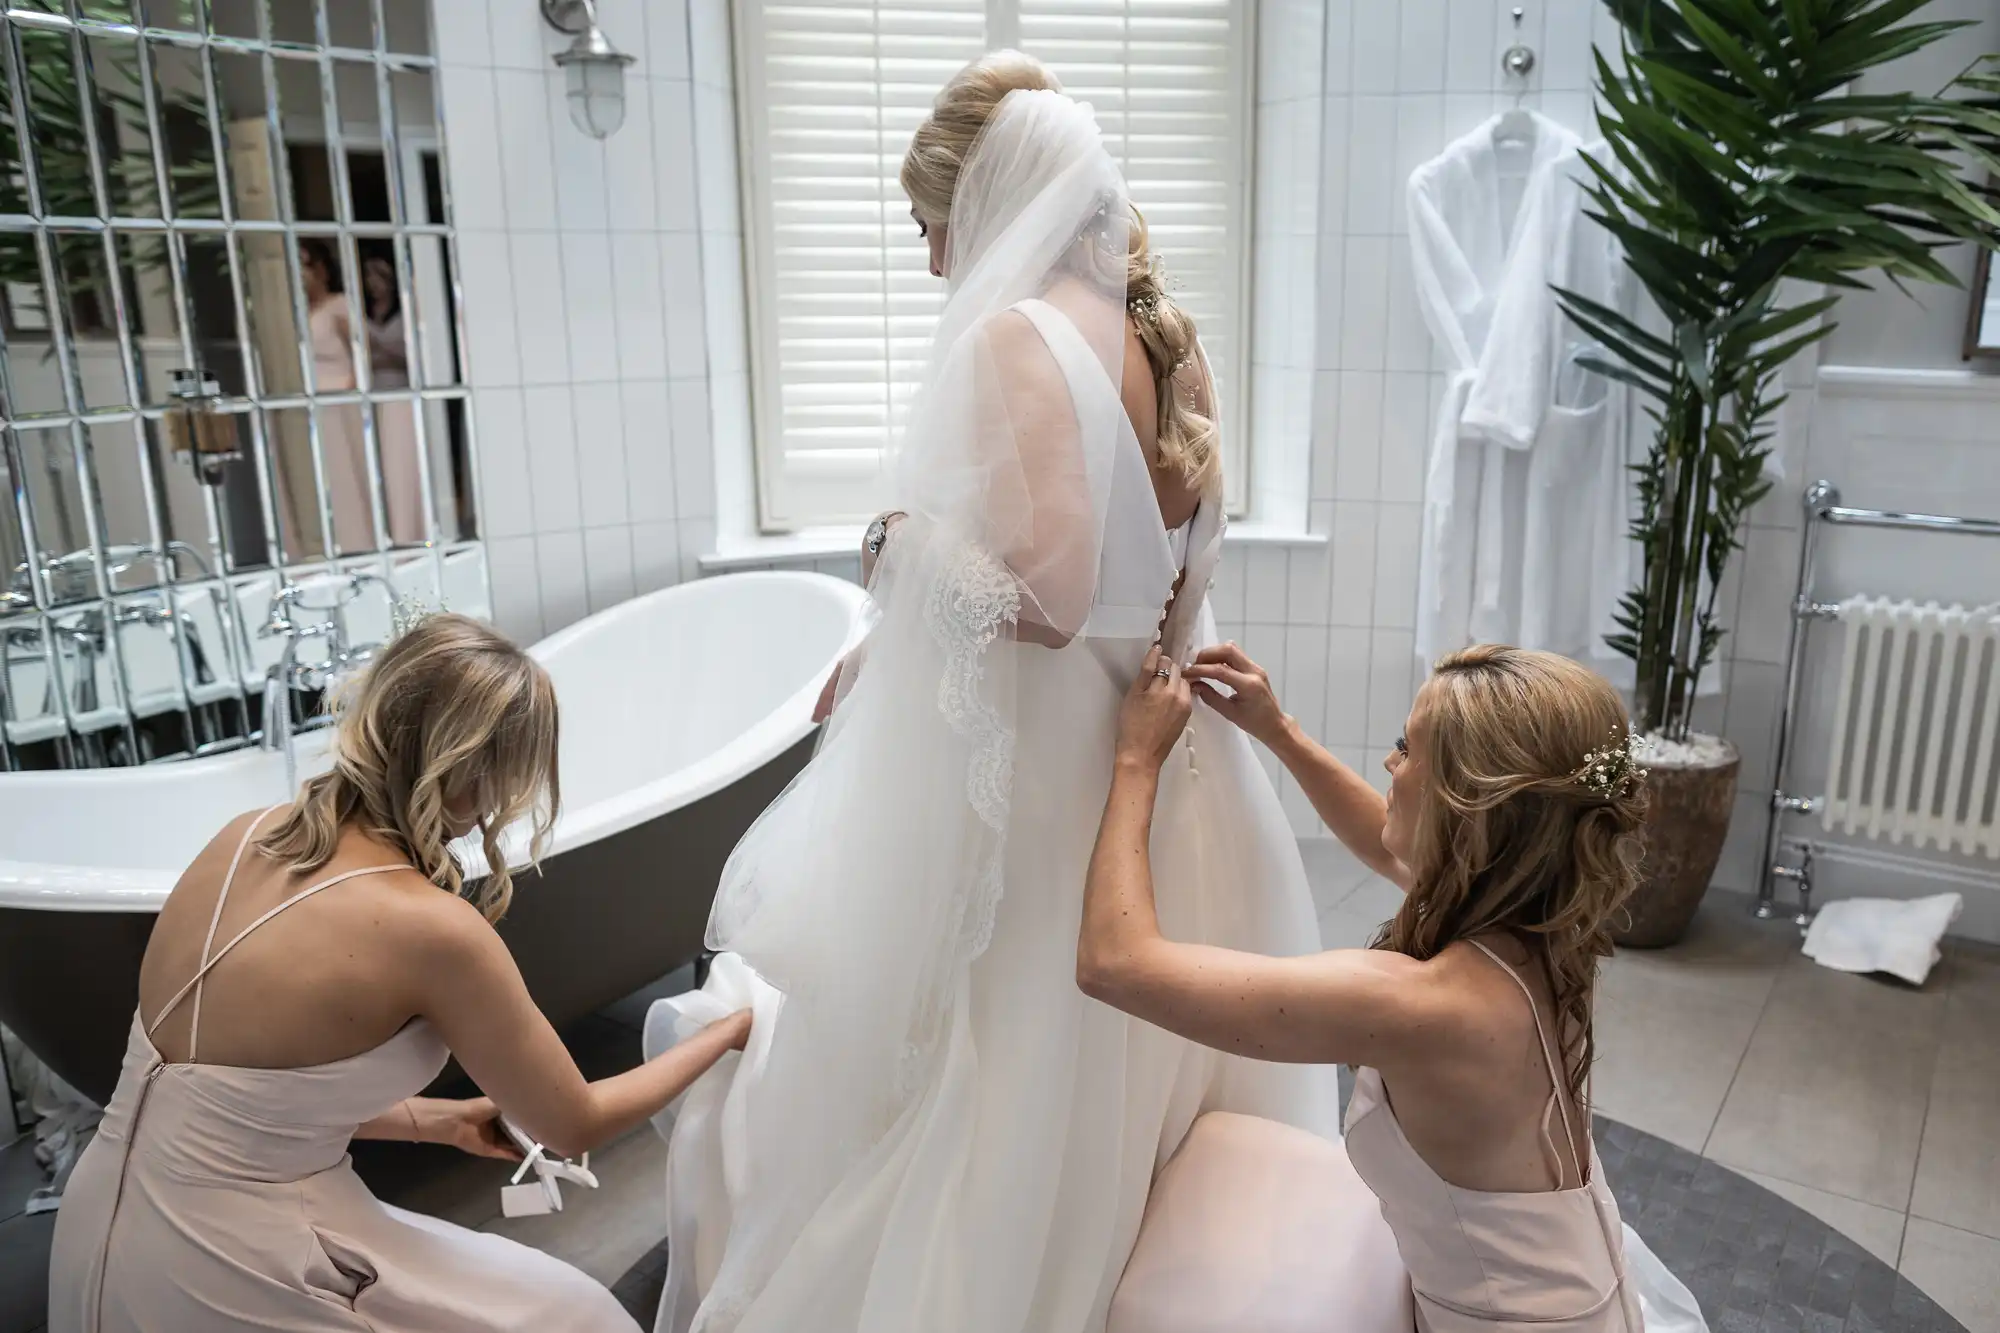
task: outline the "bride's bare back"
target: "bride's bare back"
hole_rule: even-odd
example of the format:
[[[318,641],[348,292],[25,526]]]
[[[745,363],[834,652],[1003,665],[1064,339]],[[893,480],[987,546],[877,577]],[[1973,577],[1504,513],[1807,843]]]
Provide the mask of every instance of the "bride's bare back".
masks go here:
[[[1177,529],[1192,519],[1202,498],[1202,490],[1175,469],[1160,467],[1158,385],[1134,316],[1125,316],[1123,363],[1118,376],[1120,399],[1147,461],[1164,528]],[[1174,390],[1193,411],[1207,417],[1212,412],[1212,391],[1205,368],[1197,357],[1176,372]],[[1082,283],[1064,282],[1051,289],[1044,299],[1084,327],[1090,327],[1090,316],[1078,305],[1100,305],[1103,298]]]

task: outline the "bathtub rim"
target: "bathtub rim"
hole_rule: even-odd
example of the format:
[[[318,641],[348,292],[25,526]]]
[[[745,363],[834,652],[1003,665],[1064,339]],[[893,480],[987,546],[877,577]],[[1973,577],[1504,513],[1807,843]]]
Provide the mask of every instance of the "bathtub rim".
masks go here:
[[[670,586],[626,601],[584,619],[530,646],[527,652],[541,662],[621,620],[639,616],[677,599],[716,594],[708,589],[723,584],[786,583],[823,589],[849,613],[848,629],[836,654],[816,668],[805,684],[728,743],[699,760],[587,807],[565,809],[552,831],[548,859],[613,836],[714,794],[779,758],[816,728],[810,716],[829,670],[856,647],[868,631],[868,592],[850,581],[812,571],[772,570],[738,572]],[[0,908],[76,913],[156,913],[184,871],[0,859]],[[119,773],[152,775],[173,765],[133,770],[82,770],[37,775],[83,788]],[[482,849],[473,844],[461,848],[461,862],[467,880],[488,873]],[[526,865],[525,845],[512,837],[506,843],[509,865],[518,870]],[[194,762],[208,763],[251,762],[260,750]]]

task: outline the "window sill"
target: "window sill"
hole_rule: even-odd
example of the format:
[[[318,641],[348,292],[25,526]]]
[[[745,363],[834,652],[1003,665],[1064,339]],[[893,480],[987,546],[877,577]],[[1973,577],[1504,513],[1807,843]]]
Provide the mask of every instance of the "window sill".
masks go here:
[[[1261,523],[1249,520],[1233,522],[1225,534],[1225,546],[1251,546],[1293,548],[1319,548],[1327,545],[1328,537],[1324,534],[1311,532],[1289,524]]]
[[[700,566],[704,575],[766,566],[858,557],[864,529],[860,526],[849,528],[818,529],[792,534],[761,534],[722,539],[715,550],[700,557]]]
[[[720,542],[716,550],[700,557],[700,565],[703,575],[780,565],[788,565],[825,560],[858,558],[863,529],[856,527],[814,530],[800,533],[747,536]],[[1283,525],[1245,521],[1233,523],[1225,534],[1225,547],[1321,548],[1327,544],[1327,536]]]

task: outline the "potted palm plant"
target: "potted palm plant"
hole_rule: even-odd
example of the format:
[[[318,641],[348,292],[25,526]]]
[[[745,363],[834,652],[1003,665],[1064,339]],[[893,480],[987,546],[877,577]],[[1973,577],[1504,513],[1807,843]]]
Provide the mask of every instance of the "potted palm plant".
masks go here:
[[[1726,634],[1716,616],[1717,594],[1751,509],[1764,495],[1785,364],[1828,334],[1841,290],[1865,287],[1871,277],[1955,284],[1937,250],[1959,240],[1993,246],[2000,229],[1989,173],[2000,172],[2000,76],[1983,60],[1938,95],[1857,91],[1861,78],[1968,25],[1916,20],[1929,0],[1605,0],[1621,25],[1624,73],[1597,52],[1598,120],[1608,151],[1592,163],[1591,213],[1615,238],[1659,317],[1643,320],[1561,290],[1564,311],[1607,350],[1593,365],[1644,395],[1655,432],[1636,473],[1642,581],[1625,599],[1611,646],[1636,664],[1635,723],[1656,743],[1647,761],[1654,791],[1645,874],[1620,942],[1645,948],[1673,943],[1686,931],[1716,866],[1733,808],[1739,757],[1731,744],[1691,731],[1698,688]]]

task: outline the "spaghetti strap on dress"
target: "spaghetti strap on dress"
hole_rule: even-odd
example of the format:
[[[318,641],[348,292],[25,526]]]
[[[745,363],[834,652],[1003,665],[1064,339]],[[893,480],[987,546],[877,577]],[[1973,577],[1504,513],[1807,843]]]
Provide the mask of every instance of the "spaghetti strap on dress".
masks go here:
[[[202,988],[206,977],[246,938],[295,904],[354,878],[408,867],[378,865],[318,881],[263,914],[217,950],[213,945],[233,880],[267,811],[250,823],[220,890],[196,973],[149,1023],[135,1014],[123,1072],[98,1134],[77,1166],[58,1218],[50,1271],[49,1333],[182,1333],[186,1330],[370,1330],[374,1333],[452,1333],[495,1330],[636,1333],[637,1327],[604,1287],[565,1263],[514,1242],[394,1209],[375,1200],[353,1171],[346,1151],[355,1129],[427,1087],[444,1067],[450,1052],[429,1025],[417,1019],[374,1050],[328,1064],[294,1069],[258,1069],[197,1063]],[[152,1044],[152,1031],[192,996],[188,1061],[168,1063]]]

